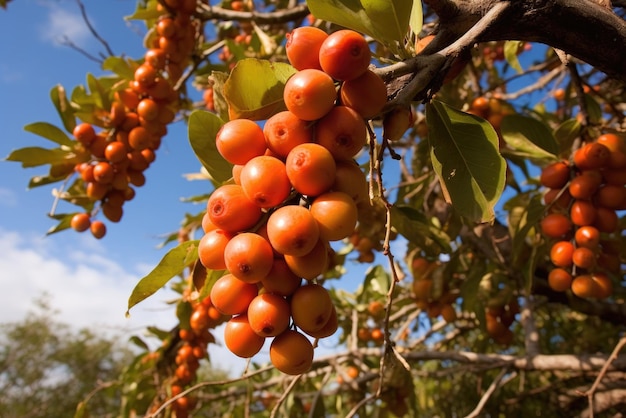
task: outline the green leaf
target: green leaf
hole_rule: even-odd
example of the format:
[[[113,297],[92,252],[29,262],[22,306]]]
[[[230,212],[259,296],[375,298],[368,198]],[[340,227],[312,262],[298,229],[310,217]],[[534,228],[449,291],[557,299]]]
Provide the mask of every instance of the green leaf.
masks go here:
[[[519,73],[522,73],[523,71],[518,58],[518,53],[520,52],[520,48],[523,46],[523,42],[519,41],[505,41],[504,46],[504,55],[505,59],[510,66]]]
[[[502,119],[501,130],[502,136],[504,140],[516,156],[533,159],[539,161],[552,161],[558,159],[559,148],[557,143],[549,128],[539,120],[529,117],[521,115],[507,115]]]
[[[122,57],[112,56],[108,56],[104,61],[102,65],[103,70],[111,71],[125,79],[130,80],[134,79],[134,70],[129,61]]]
[[[232,177],[232,165],[223,158],[217,149],[215,139],[218,131],[224,123],[219,117],[209,111],[196,110],[190,114],[188,125],[188,133],[191,146],[199,160],[206,169],[212,178],[219,183],[223,183]]]
[[[519,257],[523,255],[522,249],[531,230],[536,227],[544,215],[545,207],[541,201],[541,196],[537,195],[529,199],[524,195],[520,196],[516,196],[507,203],[509,214],[509,229],[512,239],[512,261],[513,265],[517,265],[519,261]]]
[[[228,105],[225,97],[224,96],[224,86],[228,78],[229,74],[224,72],[218,71],[213,71],[209,77],[213,90],[214,105],[217,113],[223,120],[228,120]]]
[[[472,221],[481,222],[491,222],[495,217],[494,207],[501,195],[505,185],[506,164],[498,149],[498,137],[492,126],[482,118],[456,110],[437,100],[427,105],[426,115],[429,131],[428,136],[433,167],[439,178],[445,198],[459,214]]]
[[[393,205],[391,208],[391,216],[392,226],[411,243],[423,243],[424,247],[428,245],[423,238],[429,238],[438,245],[436,253],[438,254],[442,252],[446,253],[451,251],[450,244],[450,239],[445,232],[433,225],[424,214],[413,208],[408,206],[401,206]]]
[[[371,294],[380,295],[386,295],[391,285],[391,278],[388,272],[380,265],[376,265],[369,268],[362,285],[356,293],[357,298],[357,302],[362,303],[368,302],[371,298]]]
[[[95,105],[99,108],[108,110],[110,108],[110,104],[105,90],[100,84],[99,80],[94,76],[88,72],[87,77],[87,83],[91,96],[94,101]]]
[[[189,265],[197,259],[197,240],[193,240],[182,243],[168,252],[151,272],[139,281],[133,290],[128,302],[128,308],[126,315],[128,316],[131,308],[153,294],[164,286],[171,279],[182,272]]]
[[[283,92],[285,83],[297,70],[288,64],[250,58],[239,61],[232,71],[224,86],[224,95],[229,105],[229,115],[231,119],[238,118],[245,118],[255,120],[263,120],[278,112],[286,109],[283,100]]]
[[[411,11],[409,21],[409,25],[413,33],[418,34],[421,32],[423,25],[423,13],[421,1],[416,1],[414,0]]]
[[[51,89],[50,94],[51,99],[60,117],[67,132],[72,132],[76,124],[76,119],[74,115],[74,110],[71,103],[67,98],[66,92],[63,86],[59,84]]]
[[[584,99],[587,111],[589,117],[589,121],[593,124],[600,124],[602,120],[602,109],[599,103],[589,94],[585,94]]]
[[[59,220],[58,224],[50,228],[46,233],[46,235],[50,235],[67,229],[71,227],[71,221],[72,217],[77,213],[75,211],[74,213],[49,215],[50,218],[54,219]]]
[[[411,24],[416,24],[421,14],[421,6],[418,11],[414,9],[413,4],[422,2],[409,0],[308,0],[307,4],[312,14],[316,17],[362,33],[368,35],[386,45],[395,51],[398,43],[402,42],[409,28],[410,17],[416,21]],[[413,32],[418,32],[417,28],[413,28]],[[421,22],[419,26],[421,30]]]
[[[48,175],[42,176],[33,176],[30,180],[28,186],[29,189],[46,185],[58,182],[67,178],[67,176],[57,177],[52,176]]]
[[[23,168],[34,167],[49,164],[61,163],[74,156],[75,155],[72,151],[66,150],[60,148],[50,149],[39,147],[26,147],[12,151],[6,159],[7,161],[21,162]]]
[[[64,146],[72,147],[76,144],[70,137],[57,127],[49,123],[45,122],[37,122],[24,126],[24,130],[40,136],[53,142],[59,145]]]
[[[569,154],[573,143],[575,139],[579,137],[582,131],[582,126],[580,122],[576,119],[572,118],[565,121],[560,125],[556,129],[554,133],[555,138],[559,148],[560,154]]]

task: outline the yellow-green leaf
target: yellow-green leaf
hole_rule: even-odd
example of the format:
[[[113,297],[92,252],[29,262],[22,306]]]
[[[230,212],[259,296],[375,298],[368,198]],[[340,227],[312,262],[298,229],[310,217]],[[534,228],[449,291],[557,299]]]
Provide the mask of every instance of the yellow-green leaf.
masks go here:
[[[34,167],[47,164],[62,163],[75,155],[72,151],[66,150],[60,148],[50,149],[39,147],[26,147],[12,151],[6,159],[9,161],[21,162],[23,168]]]
[[[558,145],[550,129],[545,124],[538,120],[533,118],[521,115],[508,115],[503,118],[501,126],[502,137],[514,154],[520,157],[529,158],[538,161],[549,161],[556,160],[559,152]]]
[[[70,137],[57,127],[49,123],[45,122],[37,122],[24,126],[24,130],[40,136],[53,142],[57,143],[58,145],[72,147],[75,143]]]
[[[479,222],[491,222],[495,217],[494,207],[505,187],[506,164],[498,149],[498,137],[492,126],[482,118],[452,108],[439,101],[434,101],[427,105],[426,117],[429,130],[428,139],[431,150],[431,158],[434,170],[439,177],[444,196],[459,214],[472,221]]]
[[[393,49],[397,44],[402,42],[409,28],[410,18],[413,32],[419,32],[422,23],[417,23],[421,15],[421,2],[409,0],[309,0],[307,3],[312,14],[317,18],[335,23],[341,26],[346,27],[370,36]],[[419,3],[419,10],[414,7],[414,3]]]
[[[76,124],[76,119],[74,115],[74,110],[71,102],[68,100],[66,92],[64,87],[59,84],[51,89],[50,94],[51,99],[57,110],[65,128],[67,132],[72,132]]]
[[[217,149],[216,144],[216,134],[224,123],[219,117],[209,111],[196,110],[190,115],[188,125],[188,133],[191,146],[199,160],[206,169],[209,174],[216,182],[221,183],[229,179],[232,175],[232,165],[223,158]]]
[[[192,263],[198,258],[197,251],[198,240],[195,240],[182,243],[168,252],[151,272],[139,281],[133,290],[128,302],[128,309],[126,313],[128,315],[131,308],[156,292],[164,286],[170,280],[174,277],[182,273],[184,269]]]
[[[285,83],[297,70],[288,64],[250,58],[239,61],[232,71],[224,86],[224,95],[228,104],[230,118],[245,118],[255,120],[263,120],[280,111],[286,109],[283,100],[283,92]]]

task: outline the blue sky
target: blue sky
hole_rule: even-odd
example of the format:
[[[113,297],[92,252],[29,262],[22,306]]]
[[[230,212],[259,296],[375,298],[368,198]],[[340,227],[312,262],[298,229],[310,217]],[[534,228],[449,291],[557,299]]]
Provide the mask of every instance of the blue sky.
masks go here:
[[[170,126],[170,132],[159,150],[155,164],[147,172],[147,184],[139,189],[135,200],[125,205],[123,221],[118,224],[109,223],[106,239],[97,241],[89,235],[66,231],[46,237],[45,233],[55,222],[46,216],[53,203],[52,186],[26,190],[30,176],[45,173],[48,166],[25,170],[17,163],[0,161],[0,303],[0,322],[20,319],[31,306],[31,301],[45,291],[51,295],[51,305],[60,311],[60,319],[78,326],[101,324],[107,327],[138,330],[147,324],[159,324],[166,328],[175,322],[172,312],[163,310],[167,295],[163,293],[133,309],[131,319],[124,318],[127,299],[137,280],[156,265],[166,251],[156,248],[162,242],[161,235],[176,229],[185,212],[197,212],[200,207],[180,202],[181,198],[207,192],[207,183],[186,181],[181,174],[198,171],[200,166],[190,149],[184,124]],[[98,64],[60,43],[65,35],[81,48],[95,54],[104,50],[84,26],[77,3],[72,0],[21,0],[10,3],[7,11],[0,11],[0,53],[5,58],[0,61],[0,94],[2,98],[0,156],[4,159],[12,150],[26,146],[53,146],[49,142],[23,130],[23,125],[42,120],[62,126],[49,97],[50,88],[60,83],[69,91],[84,81],[87,72],[101,74]],[[123,17],[134,12],[136,0],[85,0],[84,4],[96,29],[109,42],[115,54],[124,53],[135,58],[143,55],[142,37],[146,29],[138,22],[124,22]],[[73,211],[73,206],[59,206],[59,212]]]

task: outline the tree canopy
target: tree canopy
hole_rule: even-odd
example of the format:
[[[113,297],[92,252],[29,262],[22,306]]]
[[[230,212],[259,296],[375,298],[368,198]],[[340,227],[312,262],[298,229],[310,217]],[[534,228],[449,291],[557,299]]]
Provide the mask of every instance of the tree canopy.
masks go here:
[[[158,265],[138,282],[128,301],[129,310],[166,285],[180,293],[173,312],[180,324],[173,329],[149,329],[161,342],[156,350],[138,336],[132,340],[143,351],[111,380],[120,416],[471,416],[617,416],[626,402],[624,376],[626,370],[624,285],[626,185],[626,137],[624,124],[626,3],[619,1],[566,0],[501,1],[427,0],[298,0],[260,1],[142,0],[130,19],[146,23],[145,57],[107,56],[100,64],[107,74],[70,89],[55,85],[50,92],[61,122],[34,122],[24,129],[54,143],[54,149],[34,146],[12,151],[6,160],[49,170],[30,179],[30,188],[60,184],[50,235],[70,229],[106,239],[106,230],[122,220],[126,201],[137,201],[172,121],[187,122],[189,142],[203,170],[192,177],[207,185],[188,201],[203,203],[201,212],[186,215],[164,242],[170,247]],[[247,363],[243,376],[218,376],[199,368],[208,362],[206,344],[222,344]],[[97,415],[102,407],[89,399],[79,405],[76,416]],[[341,277],[365,271],[358,289],[346,289]],[[334,349],[322,355],[318,347],[329,341]],[[265,346],[269,359],[256,355]],[[76,366],[90,362],[79,357]]]

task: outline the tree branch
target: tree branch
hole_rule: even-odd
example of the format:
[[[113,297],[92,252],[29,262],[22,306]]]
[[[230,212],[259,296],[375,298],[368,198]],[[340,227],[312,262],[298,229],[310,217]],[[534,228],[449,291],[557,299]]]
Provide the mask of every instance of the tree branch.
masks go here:
[[[201,7],[202,11],[196,16],[204,21],[211,20],[216,20],[253,21],[258,24],[277,24],[289,22],[304,18],[310,13],[307,4],[302,4],[288,9],[284,9],[273,12],[248,12],[238,11],[202,4]]]

